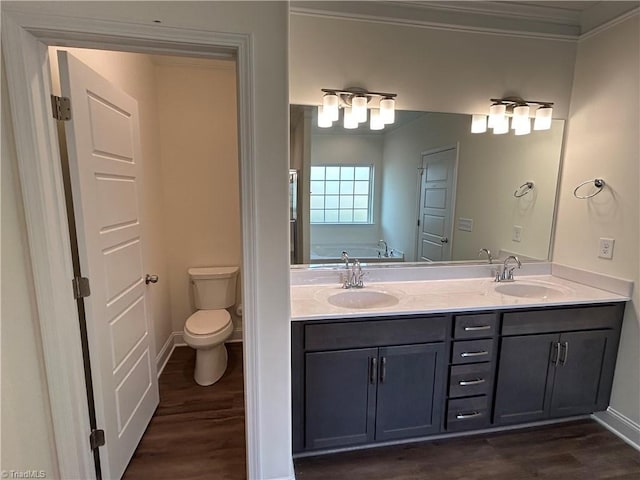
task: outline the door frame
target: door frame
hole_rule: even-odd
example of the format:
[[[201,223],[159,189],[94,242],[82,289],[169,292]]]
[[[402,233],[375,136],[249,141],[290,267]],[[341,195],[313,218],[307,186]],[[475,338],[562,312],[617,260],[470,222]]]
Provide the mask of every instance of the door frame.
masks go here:
[[[454,180],[452,185],[451,198],[451,222],[449,234],[451,245],[451,249],[453,252],[453,242],[455,219],[455,212],[458,168],[459,162],[459,155],[460,141],[456,143],[422,151],[420,154],[420,163],[418,168],[421,173],[418,179],[417,198],[416,204],[417,208],[415,218],[420,220],[420,216],[422,195],[422,179],[425,169],[423,158],[424,156],[441,152],[448,150],[455,149],[456,153],[453,172],[454,176]],[[420,231],[417,220],[414,233],[415,243],[415,253],[414,255],[415,261],[419,261]]]
[[[55,452],[61,477],[96,479],[92,452],[88,447],[89,420],[77,306],[71,294],[72,260],[58,145],[58,136],[49,98],[51,88],[47,46],[52,45],[177,55],[192,54],[211,56],[232,52],[237,58],[238,124],[243,254],[244,358],[247,464],[248,478],[258,478],[260,470],[258,385],[257,286],[258,261],[256,235],[258,220],[255,215],[256,197],[254,91],[254,54],[251,35],[226,33],[51,16],[2,11],[2,38],[18,165],[32,265],[39,324],[42,340],[47,390],[51,406]]]

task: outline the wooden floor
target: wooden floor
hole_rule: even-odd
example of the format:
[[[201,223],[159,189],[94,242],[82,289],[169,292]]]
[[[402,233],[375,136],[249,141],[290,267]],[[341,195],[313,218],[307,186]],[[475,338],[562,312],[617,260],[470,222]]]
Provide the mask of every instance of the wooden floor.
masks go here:
[[[354,480],[358,479],[375,480],[516,480],[531,479],[576,480],[640,480],[640,453],[635,450],[593,421],[586,420],[565,424],[475,437],[459,438],[352,452],[322,457],[302,458],[295,461],[296,480]]]
[[[522,480],[526,479],[579,480],[640,480],[640,453],[594,422],[584,421],[482,436],[443,440],[364,450],[295,460],[296,480]],[[162,480],[242,480],[246,478],[242,360],[242,345],[228,344],[229,360],[227,371],[221,380],[212,387],[199,387],[193,379],[195,352],[187,347],[176,348],[159,380],[160,404],[123,478],[127,480],[147,479]]]
[[[137,449],[124,475],[125,480],[151,479],[158,480],[182,480],[193,479],[240,480],[246,478],[244,404],[242,360],[242,343],[227,344],[229,357],[227,370],[222,378],[214,385],[207,387],[198,386],[194,380],[195,350],[188,347],[180,347],[175,349],[159,379],[160,404]]]

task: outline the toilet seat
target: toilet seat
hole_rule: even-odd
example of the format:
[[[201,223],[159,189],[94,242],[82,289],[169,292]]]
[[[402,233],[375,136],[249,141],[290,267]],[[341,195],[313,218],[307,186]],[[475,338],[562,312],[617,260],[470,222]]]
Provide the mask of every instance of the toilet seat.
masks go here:
[[[223,308],[219,310],[198,310],[187,319],[185,323],[185,330],[190,334],[196,336],[204,336],[213,335],[226,329],[231,322],[231,318],[229,312]]]

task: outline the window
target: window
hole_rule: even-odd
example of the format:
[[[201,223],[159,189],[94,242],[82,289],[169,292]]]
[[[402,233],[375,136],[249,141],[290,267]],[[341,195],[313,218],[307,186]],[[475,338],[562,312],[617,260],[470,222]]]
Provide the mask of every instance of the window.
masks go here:
[[[311,166],[310,205],[310,220],[312,224],[367,224],[372,223],[371,206],[371,194],[373,165],[325,165],[321,166]]]

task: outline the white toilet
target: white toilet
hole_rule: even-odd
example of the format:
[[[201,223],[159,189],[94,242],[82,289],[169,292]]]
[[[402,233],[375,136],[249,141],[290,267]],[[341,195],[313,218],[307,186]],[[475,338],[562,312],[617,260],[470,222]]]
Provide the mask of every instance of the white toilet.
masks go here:
[[[194,375],[195,380],[199,385],[208,386],[219,380],[225,372],[227,364],[227,352],[224,342],[229,338],[233,331],[233,326],[230,314],[226,309],[233,306],[235,302],[236,282],[238,267],[212,267],[190,268],[188,272],[193,289],[196,311],[186,320],[183,334],[185,343],[196,350],[196,363]]]

